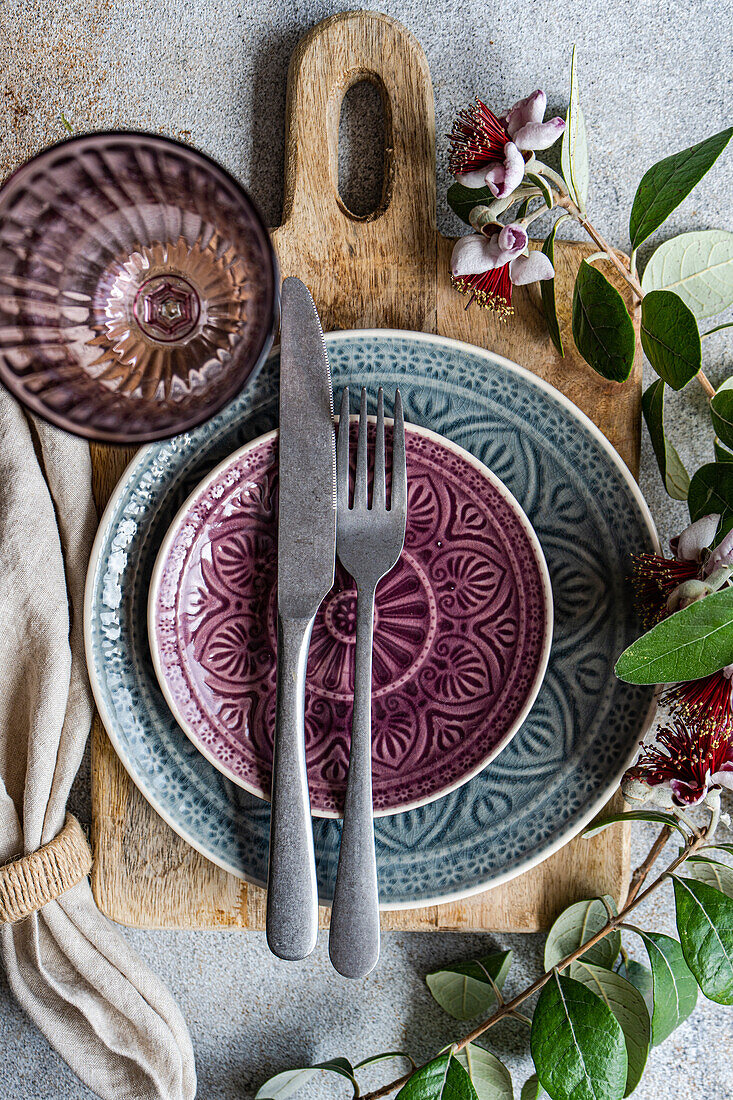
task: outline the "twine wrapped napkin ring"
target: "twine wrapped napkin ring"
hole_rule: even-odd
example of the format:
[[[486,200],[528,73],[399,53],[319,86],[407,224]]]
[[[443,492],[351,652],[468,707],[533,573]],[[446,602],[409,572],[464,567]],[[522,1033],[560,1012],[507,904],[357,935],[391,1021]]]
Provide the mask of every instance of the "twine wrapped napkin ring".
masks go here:
[[[82,828],[74,816],[67,814],[64,827],[54,839],[33,853],[0,867],[0,923],[15,923],[24,919],[77,884],[91,871],[92,855]]]

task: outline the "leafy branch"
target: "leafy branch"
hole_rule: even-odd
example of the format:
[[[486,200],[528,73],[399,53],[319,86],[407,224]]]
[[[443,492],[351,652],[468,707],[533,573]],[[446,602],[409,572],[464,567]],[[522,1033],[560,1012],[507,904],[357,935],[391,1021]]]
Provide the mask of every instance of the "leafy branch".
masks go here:
[[[552,967],[539,976],[532,984],[508,1001],[502,1001],[494,1012],[460,1040],[452,1045],[452,1050],[457,1053],[478,1039],[503,1019],[513,1016],[522,1004],[541,990],[552,978],[555,973],[561,973],[582,957],[610,934],[627,923],[628,916],[646,899],[656,892],[685,861],[706,842],[706,832],[690,840],[683,850],[655,880],[645,890],[641,889],[654,863],[671,833],[671,826],[665,825],[644,861],[632,874],[632,883],[635,891],[632,896],[631,889],[623,909],[616,915],[610,917],[602,927]],[[407,1084],[413,1073],[407,1073],[363,1096],[363,1100],[379,1100]]]
[[[507,1000],[501,990],[512,960],[510,951],[435,971],[425,979],[435,999],[453,1016],[462,1020],[488,1006],[493,1009],[476,1026],[433,1058],[363,1095],[361,1100],[380,1100],[400,1089],[400,1100],[502,1100],[512,1095],[510,1074],[494,1054],[474,1044],[499,1022],[511,1018],[531,1027],[531,1050],[538,1076],[522,1092],[522,1097],[545,1095],[561,1100],[567,1095],[563,1081],[572,1077],[574,1062],[581,1058],[606,1073],[606,1085],[597,1089],[598,1100],[626,1096],[640,1080],[650,1044],[663,1041],[694,1008],[698,983],[708,997],[726,1004],[733,1004],[733,896],[709,884],[726,885],[726,871],[733,885],[733,871],[707,854],[721,847],[733,853],[733,846],[715,845],[710,838],[719,816],[713,811],[707,828],[689,827],[683,813],[637,812],[612,816],[588,830],[587,836],[622,818],[661,820],[664,824],[643,862],[634,870],[626,901],[618,913],[609,897],[576,903],[560,915],[550,931],[545,948],[545,971],[522,991]],[[674,885],[681,942],[631,926],[628,918],[647,899],[669,881]],[[326,1064],[272,1078],[257,1093],[258,1100],[290,1095],[274,1086],[289,1074],[311,1073],[320,1068],[351,1077],[355,1096],[361,1095],[352,1071],[344,1073],[345,1059],[337,1059],[338,1065]],[[620,930],[638,934],[646,946],[652,970],[631,961],[621,945]],[[647,881],[674,829],[685,838],[681,850],[652,882]],[[582,1029],[592,1026],[608,1033],[602,1042],[583,1050]],[[567,1041],[570,1045],[563,1059],[563,1079],[557,1079],[553,1068],[559,1059],[554,1045]],[[519,1010],[534,995],[541,994],[531,1019]],[[600,1065],[610,1049],[616,1067]],[[678,872],[687,863],[691,877],[680,877]],[[623,957],[619,969],[613,969],[620,953]],[[615,1073],[619,1085],[608,1086]]]
[[[600,250],[580,265],[573,292],[572,331],[578,352],[594,370],[608,380],[623,383],[630,377],[639,341],[659,380],[645,394],[645,418],[666,490],[676,499],[685,499],[691,481],[671,443],[667,440],[663,421],[664,387],[680,390],[695,377],[710,401],[714,430],[721,419],[733,439],[733,390],[720,397],[703,368],[700,320],[718,314],[733,303],[733,234],[719,229],[685,233],[661,244],[653,253],[641,278],[637,271],[637,249],[659,229],[717,161],[733,135],[733,127],[722,130],[691,147],[665,158],[648,169],[637,188],[629,218],[630,259],[611,245],[586,213],[590,173],[585,123],[581,107],[576,57],[573,49],[568,110],[562,137],[561,174],[531,155],[526,164],[524,177],[513,193],[494,200],[489,188],[464,187],[459,181],[448,190],[448,202],[455,213],[479,232],[496,234],[497,218],[502,215],[523,230],[552,209],[574,219]],[[557,320],[554,280],[539,272],[542,305],[551,339],[560,355],[565,354]],[[453,281],[466,293],[475,285],[473,299],[492,308],[492,294],[483,292],[488,277],[467,279],[463,276]],[[592,266],[599,260],[607,261],[632,294],[629,308],[604,273]],[[463,156],[460,145],[454,145],[450,166],[456,172],[468,156],[472,156],[472,175],[476,176],[476,143]],[[541,250],[552,261],[556,222]],[[528,105],[540,92],[514,106],[513,112],[528,112]],[[716,465],[731,458],[722,458],[716,449]],[[718,332],[725,324],[710,329]]]
[[[473,301],[508,315],[513,283],[537,278],[549,336],[560,356],[565,353],[558,319],[554,267],[557,226],[572,217],[600,250],[581,262],[574,283],[571,316],[572,335],[579,354],[601,377],[622,384],[631,376],[639,345],[658,377],[642,395],[642,413],[666,491],[673,499],[687,502],[692,523],[710,517],[718,526],[697,550],[697,567],[689,573],[689,584],[672,580],[673,565],[660,557],[635,575],[640,589],[663,593],[662,606],[648,620],[653,627],[620,657],[616,674],[631,683],[681,685],[714,676],[709,683],[687,693],[696,714],[712,707],[714,720],[724,715],[733,728],[733,697],[725,684],[733,672],[733,570],[712,572],[707,561],[733,566],[733,377],[715,389],[703,368],[703,338],[732,326],[727,320],[701,333],[699,322],[733,305],[733,233],[717,229],[685,233],[664,242],[653,252],[641,276],[637,270],[638,248],[653,236],[714,165],[733,137],[731,126],[650,166],[637,187],[629,217],[630,258],[610,244],[586,212],[591,172],[576,62],[573,50],[567,118],[543,122],[545,95],[539,91],[519,102],[500,120],[485,107],[463,114],[452,132],[451,166],[459,181],[448,190],[448,205],[482,237],[463,237],[455,245],[451,270],[454,284]],[[666,431],[665,391],[683,389],[695,378],[707,396],[712,459],[690,475]],[[527,228],[550,209],[560,213],[533,262],[515,252],[529,247]],[[498,161],[505,137],[518,140],[524,152],[524,173]],[[537,158],[536,149],[546,148],[562,131],[561,174]],[[597,263],[608,262],[630,293],[624,298]],[[497,184],[511,171],[514,191],[494,200]],[[486,187],[475,187],[485,170]],[[724,555],[714,554],[722,543]]]

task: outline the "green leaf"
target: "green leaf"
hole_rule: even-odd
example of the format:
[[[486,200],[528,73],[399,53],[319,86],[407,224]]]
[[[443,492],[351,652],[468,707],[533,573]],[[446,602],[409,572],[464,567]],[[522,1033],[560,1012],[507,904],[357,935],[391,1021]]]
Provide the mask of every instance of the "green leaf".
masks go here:
[[[716,315],[726,309],[733,301],[733,233],[715,229],[685,233],[666,241],[657,248],[646,266],[642,280],[642,289],[646,292],[664,289],[674,291],[688,306],[698,320]]]
[[[700,850],[711,850],[724,851],[733,856],[733,843],[715,842],[714,843],[703,845]]]
[[[315,1076],[317,1072],[314,1068],[301,1068],[288,1070],[274,1076],[264,1083],[255,1095],[255,1100],[285,1100]]]
[[[714,449],[716,460],[716,462],[733,462],[733,452],[724,447],[717,438],[714,441]]]
[[[455,181],[449,188],[447,194],[448,205],[461,220],[470,225],[470,213],[476,205],[489,205],[494,202],[494,196],[487,187],[477,188],[468,188]]]
[[[676,909],[676,921],[685,960],[703,992],[710,1000],[727,1005],[733,1004],[733,900],[720,891],[703,882],[683,878],[673,875]]]
[[[700,334],[703,338],[728,328],[733,327],[733,321],[722,323]]]
[[[667,439],[664,428],[664,396],[665,382],[660,378],[649,386],[642,396],[642,410],[652,445],[665,488],[669,496],[677,500],[687,500],[690,482],[689,476],[673,444]]]
[[[723,539],[733,527],[733,512],[724,512],[719,521],[715,536],[710,545],[711,549],[716,548]]]
[[[629,228],[632,249],[636,250],[653,232],[661,226],[669,215],[684,199],[704,176],[724,149],[733,134],[732,127],[708,138],[696,145],[666,158],[652,166],[644,175],[638,188],[632,206]]]
[[[532,1056],[540,1083],[554,1100],[620,1100],[624,1095],[627,1076],[628,1062],[623,1032],[614,1015],[603,1001],[578,981],[554,973],[541,992],[533,1017],[530,1042]]]
[[[719,388],[712,398],[710,404],[711,419],[715,431],[720,441],[728,447],[733,446],[733,389],[728,386]]]
[[[518,208],[515,219],[516,221],[520,221],[527,216],[532,202],[532,198],[527,198],[523,200]]]
[[[564,910],[557,918],[549,931],[545,946],[544,957],[545,970],[549,970],[558,965],[561,961],[603,928],[609,919],[608,911],[600,897],[575,903]],[[610,969],[618,956],[620,949],[620,933],[615,929],[581,956],[584,960]],[[613,899],[609,896],[604,897],[612,913],[616,914],[617,910]]]
[[[349,1079],[354,1082],[354,1070],[348,1059],[341,1057],[337,1057],[314,1065],[313,1068],[317,1070],[324,1070],[336,1073]]]
[[[369,1057],[354,1065],[354,1071],[386,1060],[399,1059],[403,1059],[411,1063],[415,1067],[414,1061],[410,1055],[404,1052],[398,1051],[392,1051],[388,1052],[383,1052]]]
[[[540,281],[540,291],[542,304],[549,335],[559,355],[564,358],[564,350],[556,312],[555,285],[555,278]],[[553,225],[548,234],[542,247],[542,251],[554,265],[554,242],[557,229],[561,221],[570,215],[562,215]]]
[[[477,1100],[477,1095],[468,1073],[454,1055],[448,1050],[429,1063],[417,1070],[397,1094],[398,1100]]]
[[[697,984],[685,960],[680,944],[673,938],[660,933],[647,932],[635,927],[630,929],[640,936],[646,947],[651,967],[653,984],[653,1008],[651,1024],[652,1045],[659,1045],[693,1012],[697,999]]]
[[[600,821],[591,825],[582,835],[585,838],[589,838],[599,833],[614,824],[620,822],[642,821],[663,824],[675,829],[687,840],[687,836],[678,819],[672,815],[661,811],[647,810],[638,810],[611,814],[606,816]]]
[[[491,981],[501,990],[512,961],[512,950],[485,956],[477,960],[457,963],[430,973],[426,976],[426,982],[433,997],[448,1014],[459,1020],[468,1020],[493,1008],[496,1003],[496,997]]]
[[[679,391],[701,370],[702,360],[701,340],[695,317],[679,296],[672,291],[660,290],[646,293],[642,302],[640,335],[643,349],[654,370],[672,388]]]
[[[733,899],[733,868],[716,860],[700,856],[694,855],[687,858],[681,870],[685,878],[692,878],[699,882],[703,882],[720,891],[729,897]]]
[[[541,1100],[548,1095],[540,1084],[536,1074],[532,1074],[522,1087],[520,1100]]]
[[[635,337],[633,325],[621,295],[601,273],[583,259],[575,283],[572,308],[572,330],[576,345],[583,358],[603,377],[616,382],[625,382],[633,369],[635,350]]]
[[[493,1054],[474,1044],[470,1043],[454,1056],[468,1073],[479,1100],[513,1100],[513,1090],[511,1076],[505,1065]]]
[[[576,52],[573,46],[571,65],[570,97],[561,149],[561,169],[571,198],[582,212],[585,211],[590,177],[587,138],[584,118],[579,101],[579,92],[576,65]]]
[[[540,190],[543,199],[548,210],[553,209],[554,201],[552,191],[548,183],[542,176],[529,172],[525,172],[525,179]]]
[[[308,1067],[298,1068],[285,1071],[272,1077],[261,1086],[255,1096],[255,1100],[285,1100],[306,1084],[320,1071],[332,1072],[348,1079],[356,1090],[356,1083],[353,1068],[347,1059],[338,1057],[331,1060]]]
[[[605,968],[580,960],[571,964],[570,977],[580,982],[602,999],[615,1016],[623,1031],[627,1050],[628,1066],[625,1096],[633,1092],[641,1079],[648,1055],[651,1036],[650,1016],[643,996],[633,984],[619,974]]]
[[[640,992],[644,999],[650,1018],[653,1012],[654,1003],[653,998],[653,977],[650,969],[635,960],[627,958],[618,971]],[[696,992],[697,987],[693,980]]]
[[[729,463],[716,462],[703,465],[693,474],[688,495],[688,508],[693,522],[710,513],[724,513],[733,511],[733,466]]]
[[[638,639],[622,653],[614,669],[619,679],[629,683],[650,685],[662,683],[674,683],[698,679],[714,673],[733,661],[733,587],[712,594],[663,620]]]

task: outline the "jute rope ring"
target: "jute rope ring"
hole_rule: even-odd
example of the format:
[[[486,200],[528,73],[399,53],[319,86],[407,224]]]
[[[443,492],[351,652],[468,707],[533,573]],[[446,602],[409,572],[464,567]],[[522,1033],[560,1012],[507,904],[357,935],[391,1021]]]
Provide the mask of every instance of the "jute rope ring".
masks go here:
[[[33,853],[0,867],[0,923],[14,923],[24,919],[51,901],[56,899],[80,881],[90,872],[92,865],[92,855],[82,828],[74,816],[67,814],[64,827],[54,839]]]

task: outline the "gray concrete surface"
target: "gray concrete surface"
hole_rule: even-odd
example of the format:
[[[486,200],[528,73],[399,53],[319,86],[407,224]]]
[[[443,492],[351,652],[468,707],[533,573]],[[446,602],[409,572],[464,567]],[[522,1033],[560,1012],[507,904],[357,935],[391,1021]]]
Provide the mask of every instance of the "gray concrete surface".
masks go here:
[[[343,6],[336,0],[58,0],[5,0],[0,10],[0,178],[31,153],[63,135],[62,112],[76,130],[106,126],[135,126],[183,136],[220,160],[251,189],[273,225],[280,219],[285,75],[290,53],[303,31]],[[478,92],[493,106],[506,105],[540,85],[557,111],[566,103],[570,46],[577,42],[583,103],[589,128],[593,173],[590,214],[610,240],[625,248],[629,206],[641,172],[653,161],[731,123],[732,8],[715,0],[594,0],[582,5],[543,0],[493,6],[474,0],[422,4],[412,0],[382,0],[381,9],[401,19],[420,39],[429,58],[435,89],[438,134],[446,134],[454,113]],[[330,970],[324,938],[308,962],[286,965],[272,959],[260,933],[157,933],[136,931],[128,938],[175,993],[190,1026],[196,1051],[202,1100],[237,1100],[252,1096],[263,1079],[282,1069],[343,1053],[355,1061],[382,1049],[405,1049],[422,1059],[462,1032],[429,998],[424,973],[442,963],[505,946],[513,947],[517,956],[507,989],[517,992],[541,966],[541,937],[388,934],[376,973],[351,985]],[[692,1018],[663,1046],[654,1050],[637,1096],[642,1100],[733,1099],[733,1012],[702,1000]],[[0,1096],[5,1100],[81,1100],[90,1096],[16,1007],[0,973]],[[357,150],[375,124],[373,101],[358,97],[343,122],[342,192],[366,210],[376,185],[374,158]],[[720,226],[733,230],[730,160],[720,165],[674,215],[658,240],[681,230]],[[693,387],[669,401],[669,421],[680,451],[693,467],[711,453],[702,393]],[[644,443],[642,483],[664,540],[684,524],[684,509],[664,497],[649,446]],[[517,1092],[530,1070],[522,1024],[505,1024],[492,1033],[490,1047],[513,1068]],[[733,372],[730,344],[723,332],[705,345],[707,370],[716,383]],[[448,233],[459,229],[444,203],[447,140],[441,136],[438,144],[440,226]],[[318,1080],[302,1095],[312,1098],[347,1097],[345,1083]],[[77,781],[73,809],[89,821],[88,764]],[[643,914],[650,927],[668,927],[668,895]],[[652,834],[641,828],[634,842],[634,858],[642,858]],[[390,1067],[376,1067],[366,1084],[385,1081]]]

